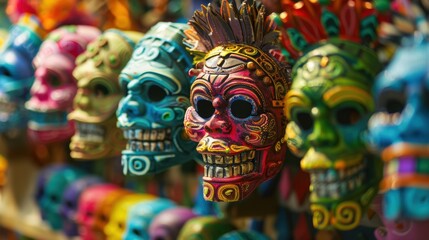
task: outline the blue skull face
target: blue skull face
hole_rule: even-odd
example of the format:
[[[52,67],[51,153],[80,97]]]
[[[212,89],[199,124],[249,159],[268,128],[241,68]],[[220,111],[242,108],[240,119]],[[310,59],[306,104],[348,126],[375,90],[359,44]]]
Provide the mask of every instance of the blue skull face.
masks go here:
[[[157,199],[149,201],[145,201],[138,203],[132,207],[129,211],[127,219],[126,228],[123,238],[124,240],[143,239],[150,239],[149,234],[149,227],[153,219],[162,212],[168,209],[175,207],[175,204],[171,201],[167,199]]]
[[[24,104],[29,97],[29,91],[34,80],[34,69],[32,65],[32,61],[42,42],[40,37],[28,28],[22,26],[16,25],[11,30],[9,38],[5,44],[4,50],[0,54],[0,134],[15,129],[20,129],[24,128],[26,124],[26,120]]]
[[[121,101],[117,110],[118,126],[124,131],[124,135],[128,142],[127,149],[122,152],[122,162],[124,174],[142,175],[161,172],[172,166],[192,159],[195,154],[195,143],[188,141],[183,132],[183,120],[186,109],[190,106],[189,96],[190,92],[191,78],[186,74],[192,65],[192,60],[182,43],[187,25],[174,23],[159,23],[152,28],[139,43],[135,50],[131,59],[121,73],[120,78],[120,84],[126,95]]]
[[[384,162],[384,178],[381,183],[381,190],[385,192],[384,213],[388,219],[395,219],[403,217],[414,219],[429,219],[429,171],[429,130],[428,126],[429,120],[429,44],[426,43],[411,47],[405,47],[397,51],[396,55],[386,70],[379,75],[374,90],[377,106],[377,110],[369,122],[369,140],[373,147],[379,151]]]

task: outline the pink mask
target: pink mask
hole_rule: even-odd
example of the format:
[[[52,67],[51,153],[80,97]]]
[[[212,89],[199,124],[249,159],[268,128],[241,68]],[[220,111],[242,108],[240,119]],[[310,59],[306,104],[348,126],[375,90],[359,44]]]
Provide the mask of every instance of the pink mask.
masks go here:
[[[67,120],[67,115],[72,109],[73,99],[77,91],[76,79],[73,77],[72,72],[75,67],[75,58],[85,50],[87,44],[100,35],[100,31],[96,28],[88,26],[64,26],[52,32],[43,43],[38,54],[33,61],[36,69],[35,74],[35,80],[31,90],[31,99],[26,103],[26,107],[30,112],[30,120],[28,126],[28,133],[33,140],[43,143],[56,142],[68,139],[74,134],[74,123]]]

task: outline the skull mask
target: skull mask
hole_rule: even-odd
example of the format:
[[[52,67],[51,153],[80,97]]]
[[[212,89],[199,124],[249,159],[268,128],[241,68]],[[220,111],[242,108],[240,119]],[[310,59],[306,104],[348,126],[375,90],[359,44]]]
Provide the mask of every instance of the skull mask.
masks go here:
[[[84,176],[84,173],[79,170],[69,167],[54,172],[49,178],[46,184],[45,192],[41,199],[41,209],[40,209],[43,213],[44,219],[49,225],[53,230],[60,230],[62,227],[62,218],[60,214],[60,210],[63,194],[69,185],[73,182]]]
[[[106,240],[122,240],[126,229],[127,219],[130,213],[130,209],[135,205],[142,202],[147,201],[153,201],[156,197],[152,195],[146,194],[131,194],[120,198],[120,200],[114,205],[109,218],[109,221],[105,227],[104,231],[106,236]]]
[[[415,46],[410,46],[399,49],[388,67],[378,78],[374,89],[377,108],[369,123],[369,139],[373,146],[379,151],[384,162],[384,177],[381,183],[381,190],[384,194],[384,215],[389,219],[407,218],[412,219],[429,219],[429,167],[428,163],[429,151],[429,132],[427,125],[429,118],[429,54],[429,41],[424,43],[415,43]]]
[[[87,44],[96,38],[100,33],[98,29],[87,26],[64,26],[50,33],[47,38],[43,43],[38,53],[33,62],[36,69],[35,74],[35,80],[31,90],[31,99],[26,104],[26,108],[30,111],[28,130],[30,136],[37,142],[46,143],[65,140],[70,138],[74,132],[74,125],[71,121],[67,122],[67,114],[71,111],[74,97],[77,90],[76,81],[72,75],[72,72],[75,67],[75,58],[85,50]]]
[[[97,208],[103,200],[110,194],[115,191],[119,189],[116,185],[110,184],[99,184],[92,186],[88,187],[81,195],[79,199],[78,208],[76,217],[76,221],[79,226],[79,235],[82,240],[99,240],[104,239],[103,236],[98,234],[99,233],[93,230],[96,229],[95,221],[96,217],[95,213]]]
[[[170,209],[176,205],[170,200],[166,199],[154,199],[156,200],[141,202],[133,206],[130,210],[127,218],[126,229],[125,233],[123,237],[124,240],[143,239],[150,239],[148,231],[151,223],[155,216],[156,216],[165,210]]]
[[[63,220],[62,227],[63,232],[68,236],[78,236],[78,229],[77,222],[76,218],[77,214],[79,199],[82,193],[89,187],[96,184],[100,184],[102,180],[97,177],[91,176],[87,176],[71,183],[64,192],[63,195],[60,208],[60,214]]]
[[[180,231],[186,222],[193,218],[198,216],[190,209],[183,207],[176,207],[164,211],[155,217],[150,224],[149,229],[149,235],[150,239],[156,239],[173,240],[177,239]]]
[[[102,240],[106,239],[106,236],[104,232],[105,227],[109,222],[113,207],[116,203],[120,201],[120,199],[127,195],[132,193],[124,189],[117,189],[108,194],[106,194],[96,208],[94,214],[94,226],[92,230],[94,235],[99,239]]]
[[[377,186],[381,169],[377,160],[367,156],[367,150],[363,140],[362,135],[366,129],[368,119],[373,110],[373,103],[371,93],[371,84],[380,66],[374,52],[370,49],[354,43],[339,40],[324,44],[309,52],[294,65],[292,74],[293,84],[286,98],[287,115],[290,120],[286,132],[288,145],[295,154],[303,156],[301,163],[301,169],[310,173],[311,183],[311,207],[313,214],[313,223],[315,227],[321,229],[333,226],[339,229],[346,230],[352,229],[359,224],[362,213],[377,192]]]
[[[189,93],[191,78],[186,74],[192,64],[192,60],[182,43],[184,36],[184,31],[188,25],[176,23],[159,23],[152,28],[138,44],[131,59],[120,75],[121,86],[127,94],[120,102],[117,113],[118,125],[124,132],[125,137],[128,141],[127,149],[122,152],[122,161],[124,174],[129,173],[139,175],[161,172],[177,164],[181,164],[193,158],[192,153],[195,153],[195,144],[185,137],[183,129],[183,119],[186,109],[190,106]]]
[[[220,219],[216,217],[212,216],[203,216],[199,217],[196,217],[189,220],[184,226],[181,230],[179,234],[178,240],[186,240],[190,239],[195,240],[216,240],[224,234],[231,231],[235,230],[235,227],[228,220],[224,219]]]
[[[234,44],[227,42],[210,50],[189,74],[198,75],[191,87],[191,104],[186,113],[184,123],[186,132],[193,141],[198,142],[197,151],[203,156],[204,174],[203,180],[204,190],[204,199],[211,201],[233,202],[245,199],[262,182],[271,178],[280,171],[285,155],[284,127],[286,123],[283,113],[283,99],[287,89],[287,70],[272,55],[261,49],[268,47],[256,47],[249,44]],[[220,20],[229,16],[221,16],[229,11],[221,11],[215,6],[209,5],[210,10],[196,13],[208,15],[194,18],[190,23],[195,28],[187,32],[188,41],[200,42],[206,39],[193,39],[196,34],[200,34],[198,24],[200,17]],[[246,11],[259,12],[259,17],[263,16],[264,9],[244,2],[239,13],[235,3],[231,4],[227,1],[222,1],[222,9],[229,8],[230,13],[237,15],[237,19],[244,20],[243,25],[251,24],[239,15]],[[225,28],[231,29],[226,23],[221,22],[216,24],[225,24]],[[271,50],[275,48],[271,45],[267,44]]]
[[[43,209],[41,207],[42,200],[45,195],[46,191],[46,187],[49,180],[53,173],[60,171],[68,166],[65,165],[52,165],[40,171],[36,182],[35,199],[37,205],[38,205],[39,209]],[[40,212],[42,219],[45,219],[44,212],[45,211]]]
[[[25,113],[24,104],[29,96],[30,88],[34,80],[34,70],[32,64],[33,59],[36,55],[42,42],[42,31],[40,27],[40,23],[33,17],[27,15],[23,16],[18,24],[14,25],[9,33],[9,38],[3,47],[3,51],[0,54],[0,133],[4,133],[13,130],[20,130],[25,129],[27,117]]]
[[[125,146],[125,142],[120,131],[116,126],[116,118],[115,114],[119,101],[122,96],[118,81],[118,75],[131,56],[134,45],[134,41],[122,32],[115,30],[108,30],[102,34],[99,38],[89,44],[85,53],[81,54],[77,59],[77,66],[73,72],[73,76],[77,79],[78,85],[78,91],[74,99],[74,111],[69,114],[68,119],[76,121],[76,132],[71,140],[70,149],[72,158],[83,159],[100,159],[100,158],[117,156]]]

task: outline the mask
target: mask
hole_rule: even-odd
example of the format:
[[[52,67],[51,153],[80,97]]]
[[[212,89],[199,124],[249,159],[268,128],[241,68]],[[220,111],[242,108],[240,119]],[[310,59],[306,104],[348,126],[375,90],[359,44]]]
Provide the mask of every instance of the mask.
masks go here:
[[[313,216],[313,226],[318,229],[336,229],[344,231],[353,229],[359,225],[361,218],[377,191],[381,172],[380,161],[375,157],[370,155],[362,137],[367,127],[367,122],[374,108],[371,89],[375,77],[381,67],[374,50],[369,47],[376,39],[376,32],[373,26],[378,23],[372,4],[360,5],[351,1],[347,4],[333,4],[333,1],[301,1],[295,4],[291,2],[284,6],[285,11],[278,20],[282,23],[283,41],[286,57],[290,60],[297,59],[292,70],[292,86],[286,97],[285,111],[289,121],[286,131],[287,142],[291,151],[301,158],[301,168],[310,174],[311,186],[310,206]],[[307,23],[316,26],[310,32],[306,32]],[[353,12],[347,20],[341,16]],[[360,23],[353,26],[353,22]],[[304,15],[300,13],[302,8]]]
[[[130,209],[135,205],[141,202],[150,201],[154,200],[156,197],[152,195],[146,194],[132,194],[123,197],[114,205],[108,222],[104,229],[107,240],[122,240],[126,229],[127,219],[130,214]]]
[[[16,130],[20,131],[26,127],[27,121],[27,116],[24,107],[24,102],[28,99],[30,88],[34,80],[34,70],[32,64],[33,59],[37,53],[42,42],[42,38],[44,33],[38,21],[34,16],[28,15],[24,15],[18,23],[14,25],[9,33],[9,37],[3,46],[3,50],[0,54],[0,133],[4,133],[12,130]]]
[[[64,192],[62,198],[60,209],[60,214],[62,218],[63,223],[62,224],[62,230],[66,236],[78,236],[78,227],[76,218],[77,214],[79,199],[82,193],[88,188],[94,185],[102,183],[101,179],[97,177],[92,176],[88,176],[75,181],[68,186]]]
[[[161,22],[153,27],[138,44],[131,59],[121,73],[120,80],[122,88],[126,95],[121,101],[117,111],[118,125],[124,132],[124,136],[128,140],[127,149],[122,152],[122,162],[124,174],[144,175],[158,173],[178,164],[181,164],[191,159],[195,153],[195,144],[186,137],[183,130],[183,119],[186,109],[190,106],[189,93],[191,78],[186,74],[192,64],[192,59],[186,51],[183,44],[184,30],[188,28],[186,24],[172,23],[165,23]]]
[[[264,8],[244,2],[238,10],[235,2],[222,1],[221,9],[229,9],[221,12],[218,6],[209,5],[203,12],[197,11],[190,23],[193,28],[187,32],[187,42],[191,44],[194,55],[203,56],[203,59],[197,59],[196,69],[191,69],[190,74],[197,76],[191,87],[191,104],[186,113],[184,122],[185,130],[190,139],[198,143],[196,150],[202,155],[204,168],[203,186],[204,198],[209,201],[232,202],[241,200],[250,195],[259,184],[271,178],[279,172],[283,163],[286,149],[284,138],[285,118],[283,114],[283,99],[288,87],[287,81],[288,77],[286,69],[272,54],[275,49],[275,43],[269,41],[269,37],[261,39],[264,34],[276,35],[270,28],[269,22],[254,29],[263,31],[247,33],[248,30],[239,28],[240,24],[244,26],[253,24],[250,19],[255,22],[263,21]],[[212,29],[212,34],[202,31],[200,25],[205,26],[204,29]],[[219,22],[202,21],[206,18],[219,20]],[[226,22],[222,19],[232,19],[243,22]],[[250,38],[262,37],[252,42]],[[235,39],[237,43],[233,43],[231,39]],[[255,42],[261,44],[253,46]]]
[[[235,228],[230,222],[225,219],[219,219],[213,216],[202,216],[191,219],[186,223],[182,229],[179,234],[178,240],[186,240],[190,239],[195,240],[216,240],[224,234],[231,231],[235,230]]]
[[[69,185],[75,181],[83,177],[84,173],[74,168],[68,167],[55,172],[49,177],[46,183],[45,192],[41,199],[40,207],[40,211],[43,212],[44,219],[53,230],[60,230],[62,227],[61,204],[63,198],[63,194]]]
[[[162,212],[156,216],[150,224],[149,229],[149,235],[150,239],[157,239],[172,240],[177,239],[180,231],[186,222],[193,218],[198,216],[190,209],[183,207],[173,207],[175,208],[168,209]]]
[[[140,202],[132,206],[128,214],[125,233],[123,237],[124,240],[143,239],[150,239],[148,231],[151,223],[155,216],[168,209],[175,207],[175,204],[171,200],[165,199],[154,199],[156,200]]]
[[[118,77],[120,72],[130,58],[134,45],[134,41],[123,32],[116,30],[110,30],[103,33],[99,38],[88,45],[87,51],[79,56],[76,61],[77,66],[73,72],[73,76],[77,79],[78,89],[77,93],[74,99],[74,111],[69,114],[68,119],[76,121],[76,133],[72,138],[70,143],[71,157],[77,159],[97,159],[117,156],[125,146],[125,141],[122,136],[120,129],[116,128],[116,119],[115,112],[122,96],[118,81]]]
[[[67,120],[67,114],[72,110],[73,100],[77,90],[76,81],[72,75],[72,72],[75,67],[75,58],[85,50],[87,44],[96,38],[101,33],[98,29],[87,26],[64,26],[50,33],[47,38],[43,43],[38,53],[33,62],[35,67],[35,80],[30,92],[32,97],[26,102],[26,107],[29,112],[28,134],[35,141],[41,143],[57,142],[69,139],[74,133],[74,123]]]
[[[116,203],[120,201],[120,199],[127,195],[131,194],[131,192],[124,189],[117,189],[108,194],[106,194],[99,204],[96,207],[94,214],[94,225],[93,232],[97,239],[103,240],[107,238],[104,232],[105,227],[108,223],[112,214],[112,210]]]
[[[38,205],[39,209],[43,209],[41,207],[42,200],[44,197],[46,193],[46,187],[49,180],[53,173],[60,171],[63,171],[61,170],[68,167],[65,165],[52,165],[40,171],[38,177],[37,176],[35,195],[34,195],[37,206]],[[44,212],[45,211],[40,212],[42,219],[45,219]]]
[[[78,208],[76,216],[76,221],[79,226],[79,235],[82,240],[100,240],[104,238],[99,235],[93,230],[97,227],[95,225],[96,217],[95,213],[97,208],[106,197],[110,194],[115,191],[119,190],[118,186],[111,184],[99,184],[88,187],[82,194],[79,199]]]
[[[429,156],[429,131],[426,126],[429,119],[429,107],[428,103],[429,93],[429,72],[428,68],[429,56],[429,35],[427,31],[429,24],[428,14],[429,6],[424,9],[423,1],[394,1],[397,6],[395,16],[408,22],[415,30],[409,33],[413,34],[408,39],[404,33],[402,40],[403,46],[398,48],[393,58],[387,67],[378,77],[374,87],[374,94],[376,102],[376,110],[369,123],[369,130],[368,139],[373,148],[380,154],[384,164],[384,175],[380,185],[380,191],[384,193],[383,212],[385,217],[389,220],[403,221],[400,219],[407,219],[417,225],[421,225],[414,220],[421,221],[429,219],[429,166],[427,160]],[[392,25],[391,29],[401,30],[401,26]],[[414,13],[417,9],[419,13]]]

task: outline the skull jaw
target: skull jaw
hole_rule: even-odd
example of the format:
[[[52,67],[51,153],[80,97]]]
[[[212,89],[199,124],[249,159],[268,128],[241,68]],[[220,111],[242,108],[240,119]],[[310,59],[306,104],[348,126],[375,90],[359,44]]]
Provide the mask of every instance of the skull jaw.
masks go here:
[[[47,127],[42,129],[32,128],[30,124],[29,123],[29,127],[27,131],[29,137],[34,141],[47,144],[48,143],[59,142],[64,141],[70,139],[73,135],[75,131],[75,127],[74,122],[69,121],[66,125],[62,126],[57,126]]]
[[[337,229],[343,231],[351,230],[357,227],[360,223],[363,214],[378,191],[378,185],[380,178],[380,162],[374,158],[369,158],[365,159],[362,157],[357,161],[350,165],[346,165],[345,169],[338,169],[339,161],[331,161],[331,168],[307,168],[303,170],[310,172],[312,182],[311,186],[310,207],[313,214],[313,224],[315,228],[322,230]],[[320,182],[320,177],[325,178]],[[331,176],[336,173],[336,177]],[[305,165],[305,159],[306,155],[303,160]],[[319,190],[324,187],[324,190]]]
[[[253,173],[249,175],[244,177],[234,177],[234,179],[223,179],[215,178],[203,177],[203,196],[206,201],[223,202],[235,202],[240,201],[248,197],[256,188],[263,180],[261,174]]]

